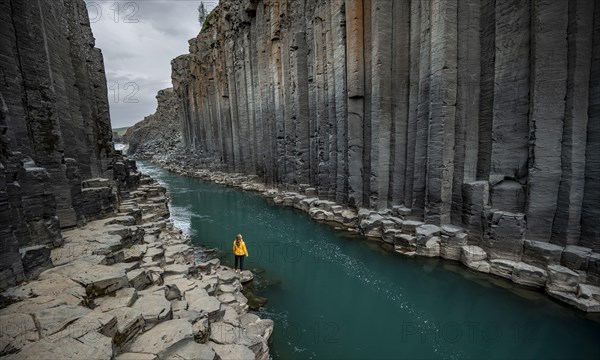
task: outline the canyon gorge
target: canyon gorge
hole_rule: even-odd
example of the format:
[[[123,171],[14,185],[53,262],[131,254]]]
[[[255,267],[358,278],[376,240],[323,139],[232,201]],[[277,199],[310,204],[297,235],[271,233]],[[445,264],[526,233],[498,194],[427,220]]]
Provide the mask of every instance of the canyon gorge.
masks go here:
[[[571,278],[573,282],[600,285],[600,141],[600,61],[600,4],[596,1],[561,1],[429,0],[397,1],[328,0],[324,1],[248,0],[220,2],[203,31],[189,42],[191,52],[172,60],[172,79],[186,160],[179,165],[202,162],[198,167],[256,176],[266,185],[335,203],[358,212],[358,229],[365,235],[382,238],[402,254],[436,256],[463,261],[471,268],[532,284],[518,279],[520,273],[533,274],[539,287],[551,278]],[[179,166],[182,172],[193,173],[193,167]],[[475,251],[462,251],[461,246],[475,246]],[[563,301],[572,295],[553,293]]]

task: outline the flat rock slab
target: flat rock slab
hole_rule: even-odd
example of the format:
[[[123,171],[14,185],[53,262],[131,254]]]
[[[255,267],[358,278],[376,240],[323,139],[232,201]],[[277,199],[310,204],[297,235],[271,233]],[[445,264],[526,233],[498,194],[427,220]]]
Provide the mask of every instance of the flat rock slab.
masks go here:
[[[252,272],[248,270],[243,270],[240,275],[240,279],[239,279],[242,284],[248,283],[248,282],[252,281],[254,276],[253,276]]]
[[[217,355],[213,349],[209,345],[205,344],[200,344],[192,340],[188,340],[184,344],[179,346],[178,348],[173,354],[169,355],[166,359],[171,360],[195,360],[199,359],[206,360],[214,360],[218,359]],[[225,360],[228,358],[223,358],[221,359]]]
[[[69,337],[62,338],[54,342],[46,341],[39,341],[23,348],[21,352],[6,357],[6,359],[15,360],[48,359],[75,360],[109,360],[113,358],[113,349],[111,339],[100,334],[89,334],[76,340]]]
[[[165,297],[163,292],[159,292],[156,294],[141,296],[132,307],[135,310],[139,310],[143,315],[146,325],[146,329],[153,326],[157,323],[171,318],[172,314],[171,304]]]
[[[47,296],[51,296],[59,294],[69,294],[82,298],[86,295],[85,288],[80,284],[63,275],[58,274],[43,280],[37,280],[5,291],[2,295],[11,298],[21,300],[32,297]]]
[[[209,318],[213,319],[218,317],[221,311],[221,302],[217,298],[213,297],[202,297],[204,298],[199,298],[189,303],[188,309],[200,312],[207,314]]]
[[[79,339],[90,336],[87,334],[92,333],[91,335],[98,333],[112,339],[117,332],[117,320],[115,316],[110,314],[104,313],[100,311],[91,311],[74,322],[62,330],[43,340],[46,341],[54,341],[64,337],[71,337],[75,339]]]
[[[234,344],[223,345],[221,344],[217,344],[213,342],[209,342],[209,344],[215,352],[221,359],[234,360],[251,360],[255,359],[255,355],[253,351],[248,348],[247,346]]]
[[[190,268],[186,265],[180,264],[172,264],[174,265],[169,265],[165,267],[164,268],[164,274],[166,275],[181,274],[188,274]]]
[[[88,294],[91,290],[95,295],[100,295],[110,293],[126,286],[128,282],[125,271],[121,269],[103,265],[92,265],[86,262],[79,261],[73,263],[50,269],[44,272],[40,275],[40,279],[47,279],[51,277],[55,274],[63,275],[70,278],[74,281],[83,285],[88,289]]]
[[[132,288],[125,288],[117,291],[113,294],[98,298],[95,301],[97,308],[104,312],[123,307],[130,307],[134,304],[138,297],[136,289]]]
[[[170,320],[157,325],[152,329],[137,337],[127,350],[130,352],[156,354],[160,360],[165,358],[177,349],[181,343],[188,339],[193,339],[193,333],[192,326],[187,320]]]
[[[236,300],[235,296],[231,293],[225,293],[218,296],[218,300],[222,303],[226,304],[230,304],[236,301]]]
[[[39,340],[38,332],[32,316],[28,314],[8,314],[0,316],[0,356],[7,353],[20,349],[32,342]]]
[[[145,244],[136,244],[128,248],[127,248],[123,250],[124,256],[124,261],[127,262],[132,262],[139,261],[143,258],[145,254],[149,247]]]
[[[42,338],[47,337],[61,330],[71,323],[89,313],[91,310],[82,306],[72,305],[63,305],[61,306],[40,310],[34,314],[38,328],[38,330]]]
[[[223,271],[218,271],[217,274],[219,281],[219,283],[230,284],[234,283],[237,280],[238,276],[233,270],[227,270]]]
[[[157,356],[153,354],[143,353],[139,353],[127,352],[119,355],[114,359],[117,360],[158,360]]]

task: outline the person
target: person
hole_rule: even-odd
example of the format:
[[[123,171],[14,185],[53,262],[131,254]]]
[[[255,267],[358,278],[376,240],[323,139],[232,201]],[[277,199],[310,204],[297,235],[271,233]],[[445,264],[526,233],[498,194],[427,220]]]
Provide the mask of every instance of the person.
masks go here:
[[[248,257],[248,252],[247,250],[241,234],[237,234],[233,244],[233,250],[235,257],[234,266],[236,274],[238,271],[238,262],[239,264],[239,272],[243,271],[244,257]]]

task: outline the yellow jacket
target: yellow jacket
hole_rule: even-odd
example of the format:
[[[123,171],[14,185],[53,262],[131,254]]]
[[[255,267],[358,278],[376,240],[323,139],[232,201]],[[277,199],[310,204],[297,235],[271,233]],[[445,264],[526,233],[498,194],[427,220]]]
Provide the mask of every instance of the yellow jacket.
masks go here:
[[[233,246],[233,250],[234,254],[238,256],[242,256],[243,255],[248,256],[248,252],[246,248],[245,244],[243,240],[240,241],[239,245],[236,244],[236,240],[234,240]]]

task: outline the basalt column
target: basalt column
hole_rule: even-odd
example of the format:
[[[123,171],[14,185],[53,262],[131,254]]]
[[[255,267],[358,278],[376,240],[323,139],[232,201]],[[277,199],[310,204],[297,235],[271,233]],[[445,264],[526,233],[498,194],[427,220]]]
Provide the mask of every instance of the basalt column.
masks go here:
[[[597,105],[598,1],[502,0],[303,0],[222,0],[204,30],[190,42],[190,55],[173,61],[173,77],[185,144],[215,167],[259,176],[268,185],[301,192],[356,209],[364,208],[397,217],[399,221],[414,220],[429,224],[462,226],[468,236],[459,241],[483,247],[491,259],[523,260],[526,240],[559,245],[581,245],[592,248],[598,243],[598,196]]]

